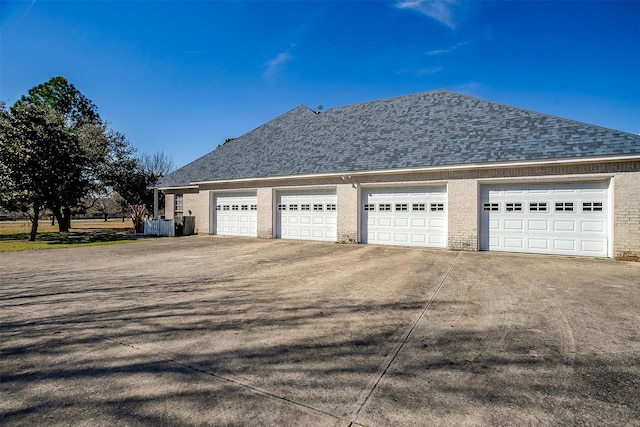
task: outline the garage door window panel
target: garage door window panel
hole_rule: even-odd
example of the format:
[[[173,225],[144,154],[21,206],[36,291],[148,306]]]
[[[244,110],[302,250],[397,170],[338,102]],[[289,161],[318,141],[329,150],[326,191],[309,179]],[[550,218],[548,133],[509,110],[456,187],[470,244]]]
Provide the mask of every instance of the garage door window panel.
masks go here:
[[[506,212],[518,212],[522,211],[522,203],[507,203],[506,206]]]
[[[531,202],[529,205],[529,211],[532,212],[547,212],[547,203],[545,202]]]
[[[583,212],[603,212],[603,203],[599,202],[583,202],[582,208]]]
[[[573,212],[574,208],[574,203],[572,202],[556,202],[555,205],[555,211],[560,212]]]

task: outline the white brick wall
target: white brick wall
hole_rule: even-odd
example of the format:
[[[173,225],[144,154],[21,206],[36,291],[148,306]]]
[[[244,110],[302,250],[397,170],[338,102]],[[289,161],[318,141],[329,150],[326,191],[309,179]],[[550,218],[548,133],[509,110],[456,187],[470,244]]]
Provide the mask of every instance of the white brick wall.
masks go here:
[[[343,243],[358,243],[358,211],[359,207],[358,186],[350,183],[337,185],[336,191],[337,193],[337,241]]]
[[[617,258],[640,258],[640,173],[637,172],[616,174],[613,179],[614,191],[614,256]]]
[[[448,221],[448,248],[452,249],[469,250],[473,251],[478,249],[478,180],[474,179],[449,180],[447,187],[448,203],[447,211]]]
[[[270,187],[265,188],[257,188],[257,228],[258,238],[265,238],[269,239],[274,237],[274,199],[275,191]]]
[[[174,207],[175,201],[174,194],[172,193],[166,193],[165,196],[165,219],[173,219],[174,217]]]
[[[184,193],[184,208],[183,215],[187,216],[191,210],[191,216],[195,216],[195,233],[209,234],[210,216],[210,204],[209,202],[210,192],[205,190],[197,193]]]

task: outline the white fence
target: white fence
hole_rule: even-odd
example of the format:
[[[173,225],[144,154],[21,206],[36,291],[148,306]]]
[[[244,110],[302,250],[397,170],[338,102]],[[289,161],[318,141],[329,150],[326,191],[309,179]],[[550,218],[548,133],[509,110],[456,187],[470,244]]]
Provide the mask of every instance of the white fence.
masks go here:
[[[175,224],[173,219],[169,220],[161,219],[149,219],[144,222],[144,235],[169,236],[174,236]]]

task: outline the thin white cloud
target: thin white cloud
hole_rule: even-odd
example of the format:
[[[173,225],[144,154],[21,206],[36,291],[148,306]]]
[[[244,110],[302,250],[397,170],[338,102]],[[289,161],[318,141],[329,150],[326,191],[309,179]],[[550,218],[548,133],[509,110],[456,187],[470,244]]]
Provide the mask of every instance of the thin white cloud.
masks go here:
[[[469,42],[460,42],[455,45],[447,49],[440,49],[432,50],[428,52],[427,53],[428,56],[435,56],[447,54],[451,53],[469,44]]]
[[[287,51],[279,53],[276,57],[268,61],[264,72],[264,76],[268,81],[273,82],[277,79],[278,75],[283,71],[286,64],[290,61],[292,57],[287,49]]]
[[[399,0],[394,7],[401,9],[405,9],[414,10],[431,18],[452,29],[455,29],[456,25],[453,19],[452,10],[457,4],[457,0]]]
[[[37,0],[32,0],[31,2],[23,14],[19,19],[18,22],[21,22],[27,15],[30,11],[34,5],[36,1]]]

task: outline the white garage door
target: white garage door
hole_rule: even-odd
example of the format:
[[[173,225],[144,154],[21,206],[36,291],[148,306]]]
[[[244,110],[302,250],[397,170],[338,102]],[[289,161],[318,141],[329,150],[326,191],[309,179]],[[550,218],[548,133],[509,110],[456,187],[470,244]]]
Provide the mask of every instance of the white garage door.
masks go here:
[[[426,188],[397,188],[367,189],[362,192],[361,222],[362,226],[362,243],[369,243],[393,245],[402,245],[447,248],[447,198],[446,187],[428,187]]]
[[[214,195],[214,226],[215,234],[220,235],[257,237],[257,198],[255,194],[231,194],[227,195]]]
[[[580,183],[559,183],[483,186],[481,190],[481,204],[479,208],[481,213],[480,249],[485,250],[590,256],[608,256],[608,182],[584,182]]]
[[[337,199],[335,191],[314,191],[312,192],[288,192],[278,193],[276,206],[277,212],[277,237],[284,239],[317,240],[326,241],[336,241],[337,231]]]

